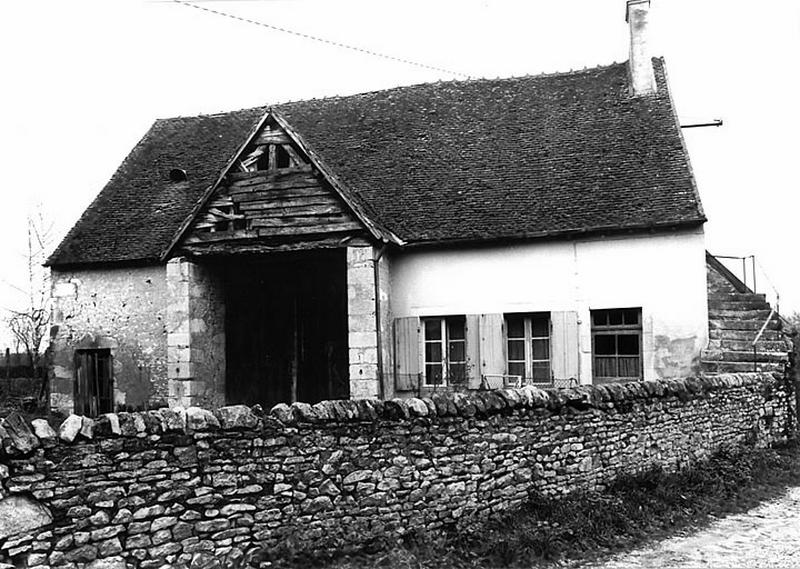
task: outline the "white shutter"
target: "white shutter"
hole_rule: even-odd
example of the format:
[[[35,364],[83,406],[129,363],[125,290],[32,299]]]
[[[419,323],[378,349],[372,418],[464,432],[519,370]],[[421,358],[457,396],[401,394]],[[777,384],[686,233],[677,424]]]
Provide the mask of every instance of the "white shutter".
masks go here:
[[[405,318],[396,318],[394,322],[395,350],[395,389],[399,391],[416,390],[419,384],[419,376],[421,368],[420,362],[421,358],[420,341],[420,321],[418,317],[407,317]]]
[[[481,338],[480,333],[480,316],[475,314],[468,314],[466,317],[466,328],[465,332],[466,342],[467,370],[467,384],[470,389],[479,389],[481,384],[481,374],[480,347]]]
[[[573,379],[579,383],[579,342],[578,313],[573,311],[551,312],[552,331],[551,336],[551,369],[555,380],[568,380]]]
[[[506,374],[506,361],[504,331],[504,319],[503,314],[481,314],[479,318],[480,326],[480,343],[479,352],[481,364],[479,372],[483,375],[496,376]],[[489,380],[492,386],[502,385],[502,379],[492,376]]]

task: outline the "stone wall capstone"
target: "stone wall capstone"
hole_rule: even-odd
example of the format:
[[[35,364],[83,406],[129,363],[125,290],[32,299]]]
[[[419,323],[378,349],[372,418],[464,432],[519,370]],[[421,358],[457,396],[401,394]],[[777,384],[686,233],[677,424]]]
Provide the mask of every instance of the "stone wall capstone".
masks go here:
[[[32,567],[197,567],[239,558],[256,548],[279,558],[286,550],[310,552],[359,549],[377,540],[395,539],[412,531],[434,532],[488,519],[523,503],[533,493],[557,496],[579,489],[601,489],[621,474],[634,474],[658,465],[670,471],[701,461],[723,447],[766,446],[785,439],[789,405],[786,386],[778,376],[756,373],[547,390],[532,387],[435,395],[426,399],[345,400],[277,405],[267,414],[258,407],[232,406],[210,411],[194,407],[68,418],[57,433],[40,427],[31,440],[13,417],[14,437],[0,424],[2,501],[24,496],[40,505],[40,527],[0,538],[0,562],[9,560]],[[24,448],[17,448],[15,440],[26,440]]]

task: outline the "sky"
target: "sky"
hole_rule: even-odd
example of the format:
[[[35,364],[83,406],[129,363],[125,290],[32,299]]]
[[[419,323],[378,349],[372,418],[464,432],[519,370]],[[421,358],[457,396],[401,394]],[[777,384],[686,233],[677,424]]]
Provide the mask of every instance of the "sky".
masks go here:
[[[27,215],[41,213],[52,225],[52,249],[74,223],[156,118],[219,112],[293,100],[340,95],[459,77],[452,74],[383,59],[213,14],[167,0],[30,0],[3,2],[0,11],[0,165],[5,179],[0,191],[5,214],[0,231],[0,311],[25,307]],[[673,98],[682,124],[723,119],[722,128],[683,129],[706,215],[706,244],[712,254],[757,256],[760,266],[781,295],[782,313],[800,310],[800,264],[797,252],[798,178],[794,171],[798,158],[799,107],[800,1],[751,2],[743,0],[652,0],[650,35],[653,55],[665,56]],[[627,60],[628,36],[623,0],[202,0],[196,5],[475,77],[505,77],[578,69]]]

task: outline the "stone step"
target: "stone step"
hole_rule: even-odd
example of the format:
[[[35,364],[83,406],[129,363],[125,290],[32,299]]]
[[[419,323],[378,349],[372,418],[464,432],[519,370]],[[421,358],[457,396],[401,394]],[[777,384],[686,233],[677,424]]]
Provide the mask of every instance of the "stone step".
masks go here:
[[[788,361],[788,352],[776,352],[758,351],[754,354],[753,350],[747,351],[715,350],[711,349],[707,349],[702,352],[701,361],[730,362],[753,362],[754,360],[758,362],[784,362]]]
[[[751,351],[752,354],[752,338],[749,340],[716,339],[709,340],[707,349],[712,350]],[[788,352],[791,348],[791,344],[783,340],[775,340],[771,341],[762,339],[758,343],[758,349],[770,352]]]
[[[757,333],[765,324],[765,320],[760,320],[752,319],[746,320],[724,319],[709,319],[709,329],[732,330],[751,330]],[[765,330],[780,330],[781,325],[779,319],[773,318],[766,325]]]
[[[770,314],[770,309],[748,310],[713,309],[709,308],[709,318],[718,320],[725,319],[731,319],[746,320],[751,319],[756,320],[765,321]]]
[[[713,300],[716,301],[766,301],[766,294],[757,293],[759,294],[751,293],[709,293],[708,296],[709,301]]]
[[[783,372],[785,366],[783,363],[765,362],[759,362],[754,365],[753,362],[735,362],[713,361],[701,360],[702,369],[708,373],[738,373],[758,371],[767,372]]]
[[[759,330],[718,329],[709,327],[709,339],[734,340],[742,340],[752,342]],[[761,340],[768,341],[777,341],[785,339],[781,331],[767,329],[761,336]]]
[[[753,301],[749,300],[741,301],[719,301],[709,300],[708,306],[710,310],[733,310],[738,311],[761,310],[765,310],[769,311],[771,307],[766,301]]]

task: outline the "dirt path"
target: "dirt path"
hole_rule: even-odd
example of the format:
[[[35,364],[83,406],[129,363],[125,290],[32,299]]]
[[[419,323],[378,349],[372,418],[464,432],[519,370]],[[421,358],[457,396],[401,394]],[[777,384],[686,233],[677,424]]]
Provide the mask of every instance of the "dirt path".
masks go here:
[[[670,538],[639,550],[615,556],[604,562],[585,565],[581,569],[621,569],[645,567],[654,569],[725,568],[800,568],[800,487],[793,487],[781,496],[742,514],[733,515],[716,521],[706,528],[687,536]]]

